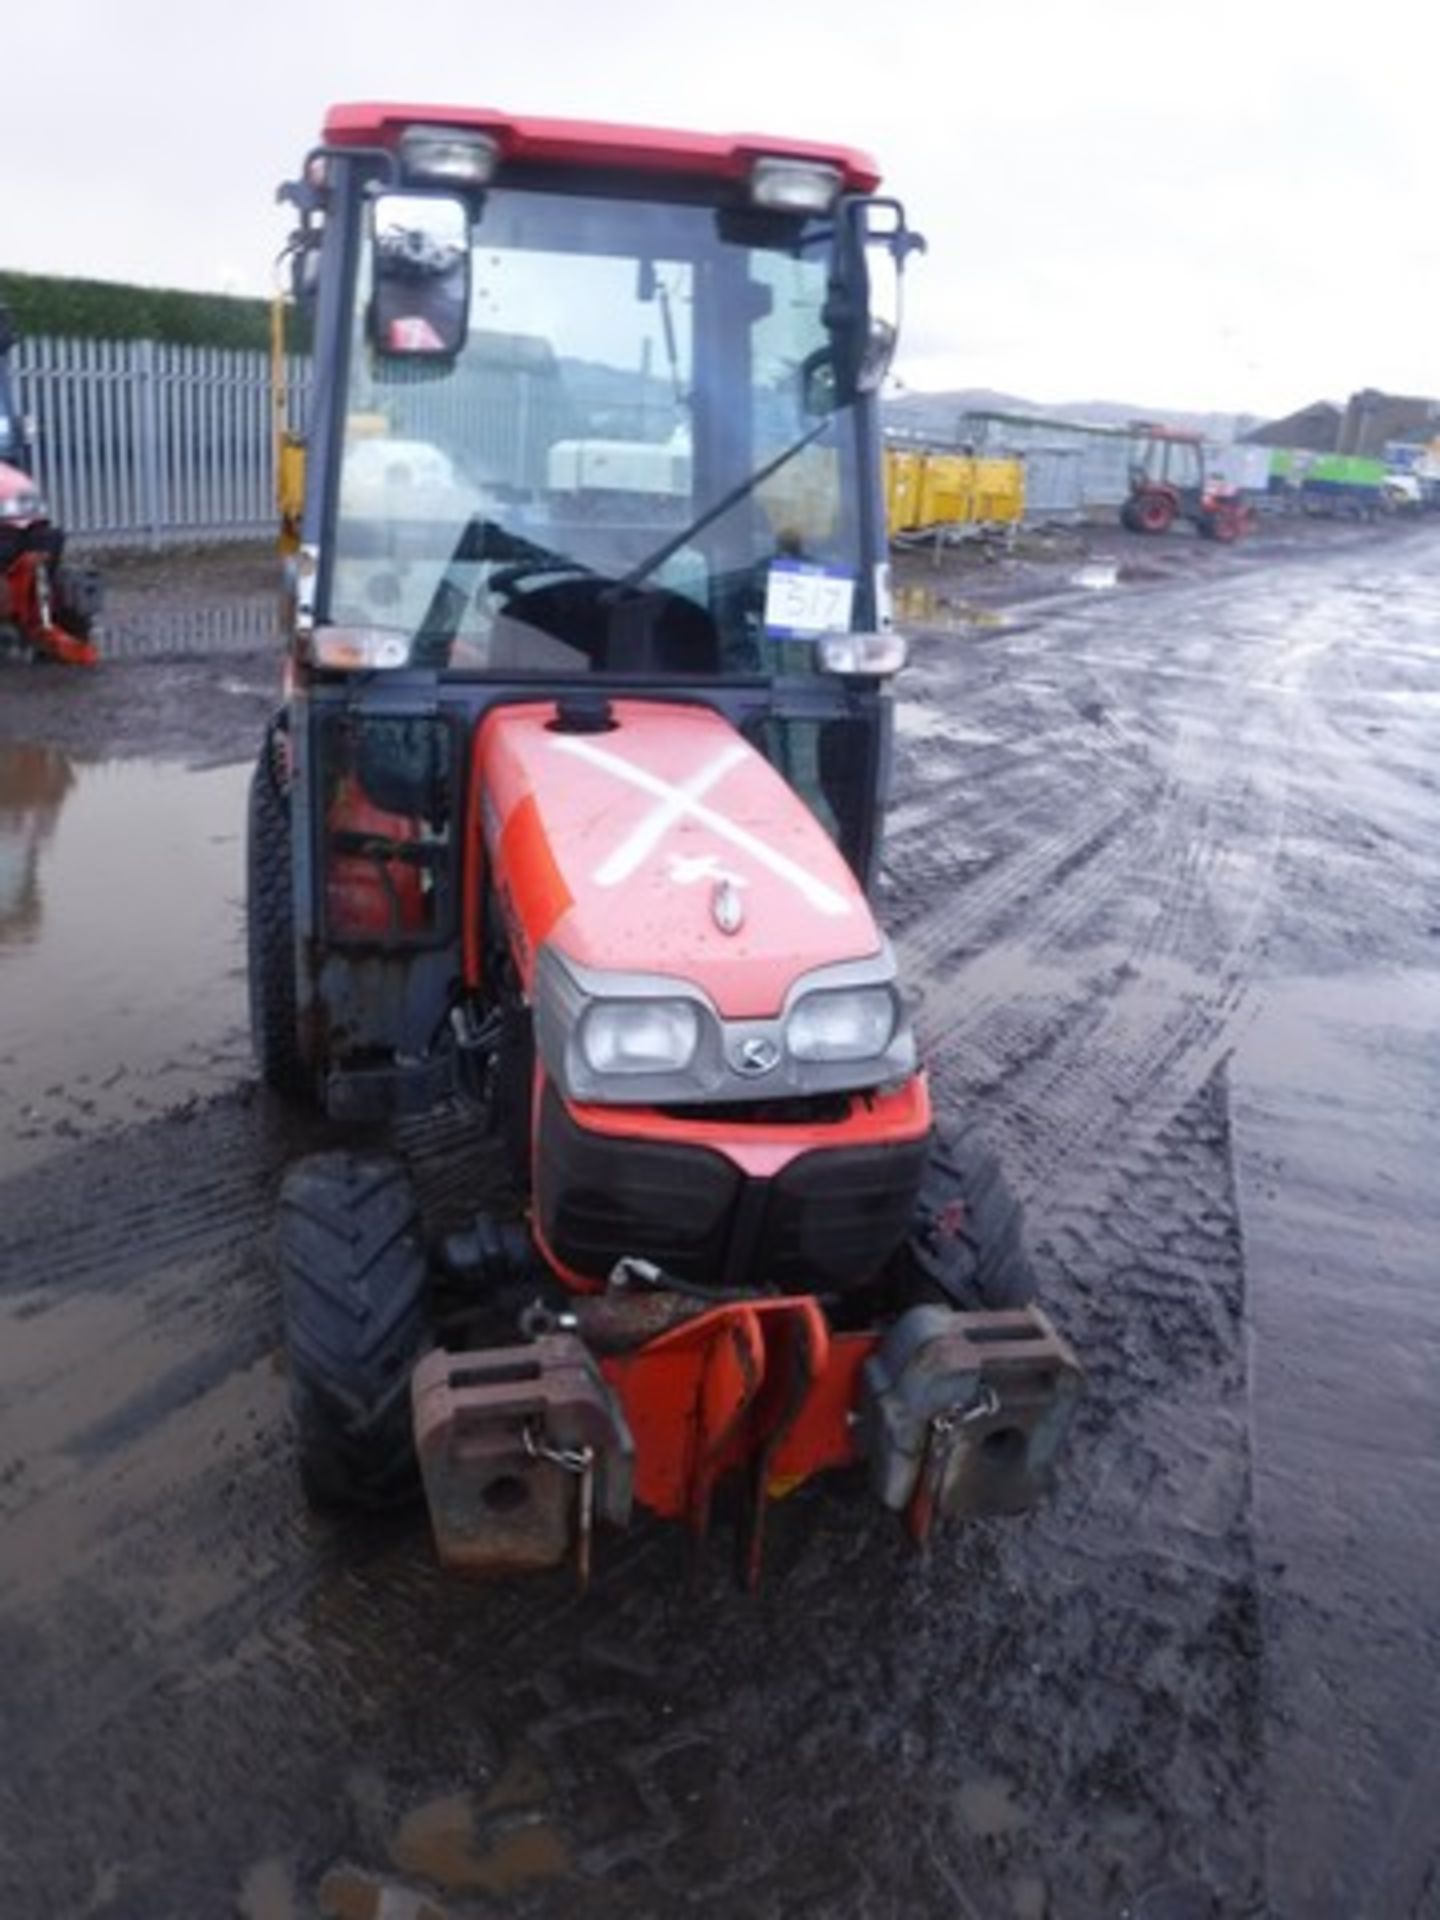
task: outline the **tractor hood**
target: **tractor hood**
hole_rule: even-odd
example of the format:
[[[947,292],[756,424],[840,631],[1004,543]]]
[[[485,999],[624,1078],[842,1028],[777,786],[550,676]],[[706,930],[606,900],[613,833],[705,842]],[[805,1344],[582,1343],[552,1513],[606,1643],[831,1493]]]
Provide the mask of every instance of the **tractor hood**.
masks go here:
[[[827,833],[776,770],[723,719],[703,706],[614,701],[603,731],[583,712],[571,724],[553,702],[496,710],[478,729],[478,786],[487,856],[525,982],[530,985],[542,946],[552,949],[579,975],[660,977],[698,989],[725,1021],[774,1018],[797,982],[818,970],[860,963],[872,975],[889,955],[860,886]]]

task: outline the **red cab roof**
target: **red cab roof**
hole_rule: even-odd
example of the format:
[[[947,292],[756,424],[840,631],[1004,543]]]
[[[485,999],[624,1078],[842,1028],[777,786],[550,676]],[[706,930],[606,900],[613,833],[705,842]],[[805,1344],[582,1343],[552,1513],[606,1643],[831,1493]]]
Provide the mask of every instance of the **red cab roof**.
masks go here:
[[[743,179],[759,155],[829,163],[841,168],[846,191],[870,192],[880,183],[879,169],[868,155],[848,148],[755,134],[714,134],[511,115],[491,108],[385,103],[353,103],[332,106],[325,117],[324,142],[338,146],[393,146],[406,126],[425,125],[482,131],[497,139],[505,160],[560,166],[628,168],[650,173],[710,176],[728,180]]]

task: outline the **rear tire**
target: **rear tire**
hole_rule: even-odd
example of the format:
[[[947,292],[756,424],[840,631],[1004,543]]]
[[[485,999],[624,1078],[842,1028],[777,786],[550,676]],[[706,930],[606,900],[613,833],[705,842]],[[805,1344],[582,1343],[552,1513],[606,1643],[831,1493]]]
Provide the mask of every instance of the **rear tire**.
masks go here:
[[[279,1202],[277,1245],[299,1471],[307,1500],[317,1508],[356,1507],[373,1511],[394,1508],[416,1497],[419,1483],[411,1419],[410,1374],[430,1344],[426,1297],[427,1270],[413,1188],[403,1169],[393,1160],[334,1151],[301,1161],[286,1177]]]
[[[54,612],[58,625],[78,639],[89,641],[93,638],[103,603],[103,589],[99,573],[92,568],[63,563],[56,568],[53,578]]]
[[[1170,530],[1176,516],[1176,505],[1168,494],[1151,492],[1138,496],[1134,503],[1136,520],[1139,530],[1148,534],[1163,534]]]
[[[249,790],[247,845],[247,970],[252,1046],[262,1081],[273,1090],[294,1100],[313,1101],[315,1084],[299,1048],[294,938],[290,802],[282,782],[283,727],[272,723],[255,766]]]
[[[1012,1191],[992,1150],[971,1134],[937,1134],[922,1183],[913,1225],[901,1256],[907,1283],[930,1300],[939,1299],[962,1310],[1019,1308],[1036,1300],[1039,1288],[1025,1242],[1022,1205]]]

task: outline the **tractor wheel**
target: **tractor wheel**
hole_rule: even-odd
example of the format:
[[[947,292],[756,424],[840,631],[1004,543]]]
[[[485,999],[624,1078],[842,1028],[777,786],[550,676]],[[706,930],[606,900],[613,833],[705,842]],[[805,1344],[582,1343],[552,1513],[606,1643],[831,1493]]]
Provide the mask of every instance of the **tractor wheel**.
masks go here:
[[[901,1256],[910,1290],[962,1309],[1006,1309],[1024,1306],[1037,1298],[1037,1283],[1025,1243],[1022,1206],[1008,1185],[994,1153],[971,1134],[937,1135],[923,1179],[911,1231]]]
[[[412,1185],[401,1166],[388,1159],[334,1151],[299,1162],[284,1181],[279,1204],[277,1239],[291,1398],[302,1484],[311,1506],[387,1509],[414,1498],[419,1484],[411,1420],[410,1373],[430,1344],[426,1308],[426,1265]]]
[[[1174,500],[1166,493],[1153,491],[1140,494],[1133,502],[1136,520],[1140,531],[1149,534],[1163,534],[1170,529],[1176,516],[1176,506]]]
[[[93,636],[103,602],[103,590],[99,574],[92,568],[63,563],[54,572],[54,612],[57,622],[65,631],[82,640],[90,640]]]
[[[1208,528],[1202,524],[1202,531],[1207,532],[1208,537],[1221,544],[1231,544],[1237,540],[1241,531],[1241,519],[1233,508],[1223,506],[1213,510],[1208,516]]]
[[[314,1081],[300,1052],[295,971],[290,807],[282,776],[283,729],[277,724],[268,731],[250,782],[247,827],[247,968],[252,1046],[264,1085],[296,1100],[314,1099]]]
[[[1120,518],[1123,527],[1129,531],[1138,533],[1144,531],[1135,504],[1132,500],[1127,500],[1120,509]]]

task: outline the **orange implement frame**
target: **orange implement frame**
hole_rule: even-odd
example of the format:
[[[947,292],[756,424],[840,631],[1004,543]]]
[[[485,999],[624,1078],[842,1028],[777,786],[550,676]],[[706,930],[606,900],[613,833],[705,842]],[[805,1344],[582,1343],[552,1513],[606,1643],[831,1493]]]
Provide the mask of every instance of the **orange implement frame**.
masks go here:
[[[66,664],[92,666],[98,662],[98,650],[91,640],[72,634],[55,622],[53,613],[48,572],[43,556],[33,552],[22,552],[14,558],[4,577],[13,616],[26,643],[44,656]]]
[[[707,1310],[636,1349],[603,1359],[600,1368],[622,1404],[635,1442],[635,1496],[655,1514],[686,1520],[698,1542],[707,1534],[715,1486],[726,1475],[742,1468],[748,1473],[749,1519],[743,1547],[745,1580],[752,1588],[760,1579],[767,1502],[818,1472],[856,1459],[852,1417],[860,1366],[876,1345],[874,1334],[833,1334],[817,1301],[804,1297],[752,1299]]]
[[[768,1504],[819,1472],[866,1460],[872,1490],[924,1547],[937,1517],[1023,1512],[1047,1489],[1083,1379],[1075,1355],[1035,1307],[956,1313],[935,1304],[914,1307],[884,1328],[835,1332],[813,1296],[760,1297],[713,1304],[677,1292],[633,1293],[578,1297],[553,1330],[518,1346],[433,1355],[417,1368],[411,1382],[417,1443],[440,1556],[445,1563],[473,1574],[560,1563],[573,1544],[583,1585],[596,1520],[624,1526],[635,1501],[659,1517],[686,1522],[698,1549],[708,1534],[717,1486],[727,1480],[743,1495],[739,1535],[742,1577],[752,1589],[761,1577]]]

